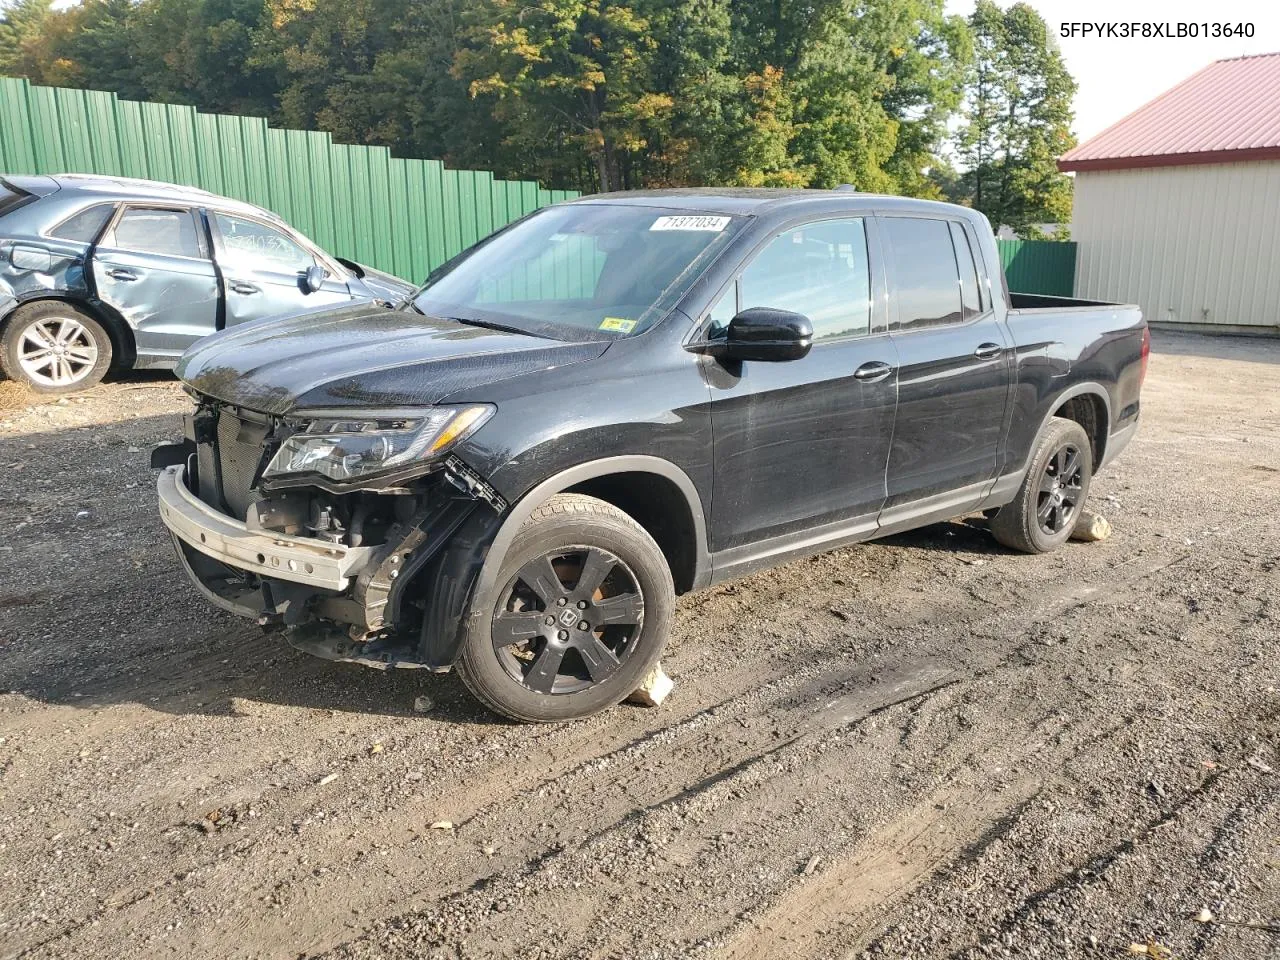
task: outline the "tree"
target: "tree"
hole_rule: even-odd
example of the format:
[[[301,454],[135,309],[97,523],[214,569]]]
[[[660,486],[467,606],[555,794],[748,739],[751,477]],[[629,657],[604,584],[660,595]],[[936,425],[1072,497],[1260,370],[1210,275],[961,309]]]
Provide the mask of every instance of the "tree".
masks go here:
[[[1042,236],[1036,224],[1069,222],[1071,214],[1071,180],[1056,169],[1056,158],[1075,144],[1069,128],[1073,119],[1071,103],[1076,87],[1042,18],[1024,2],[1001,11],[992,0],[980,0],[970,21],[974,45],[974,61],[965,102],[967,121],[958,133],[957,152],[964,169],[956,185],[959,199],[982,211],[996,226],[1007,225],[1024,237]]]
[[[17,0],[0,11],[0,74],[24,77],[37,80],[44,77],[42,57],[47,50],[45,29],[52,12],[52,0]]]
[[[52,11],[47,0],[20,0],[4,21],[0,53],[34,81],[110,89],[126,97],[192,104],[203,110],[262,115],[284,126],[330,130],[339,141],[387,145],[398,152],[589,191],[667,185],[833,186],[848,181],[861,189],[932,196],[946,126],[960,99],[970,53],[969,30],[963,19],[945,16],[941,0],[541,0],[536,5],[507,0],[88,0]],[[1028,181],[1009,179],[1008,189],[1034,189]]]
[[[569,161],[574,150],[591,160],[597,188],[605,192],[635,184],[631,173],[636,155],[649,145],[650,132],[668,119],[675,103],[669,91],[657,90],[653,75],[659,47],[643,2],[617,3],[606,0],[548,0],[531,7],[514,0],[483,0],[468,14],[467,46],[458,51],[453,74],[468,83],[471,97],[489,105],[495,117],[507,126],[506,145],[529,155],[549,159],[547,145],[556,143]]]

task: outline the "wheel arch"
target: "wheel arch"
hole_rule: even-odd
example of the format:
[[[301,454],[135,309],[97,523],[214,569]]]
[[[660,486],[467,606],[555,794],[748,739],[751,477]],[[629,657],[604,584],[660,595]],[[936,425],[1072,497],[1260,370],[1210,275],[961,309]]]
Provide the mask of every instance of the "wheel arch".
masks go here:
[[[557,494],[571,492],[594,496],[624,510],[653,536],[670,566],[678,594],[704,587],[710,579],[710,564],[707,549],[706,518],[700,495],[689,476],[672,462],[645,454],[602,458],[569,468],[532,487],[509,511],[490,544],[487,558],[472,595],[481,597],[495,586],[499,566],[518,531],[533,510]]]
[[[1042,435],[1049,422],[1056,417],[1072,420],[1079,423],[1089,437],[1095,471],[1103,461],[1110,434],[1111,414],[1110,398],[1102,384],[1087,382],[1070,387],[1055,398],[1035,435],[1037,439]]]
[[[84,298],[48,291],[39,291],[33,295],[20,299],[0,319],[1,332],[16,313],[25,307],[45,303],[63,303],[82,311],[99,323],[111,338],[113,351],[112,369],[130,369],[136,360],[136,344],[132,330],[122,318],[104,305]]]

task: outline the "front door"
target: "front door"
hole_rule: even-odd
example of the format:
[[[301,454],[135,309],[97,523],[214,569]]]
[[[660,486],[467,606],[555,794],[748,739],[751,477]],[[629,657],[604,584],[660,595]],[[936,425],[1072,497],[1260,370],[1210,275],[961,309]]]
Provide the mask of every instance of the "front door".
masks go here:
[[[1011,349],[1004,326],[997,318],[987,293],[981,289],[968,235],[960,221],[911,217],[882,217],[878,224],[885,244],[894,319],[891,335],[899,355],[898,410],[888,470],[886,503],[881,525],[889,529],[919,521],[921,514],[956,516],[970,510],[982,499],[988,482],[994,479],[1004,434],[1004,419],[1011,377]]]
[[[806,358],[785,362],[745,362],[714,366],[710,375],[715,459],[711,535],[713,551],[734,551],[727,564],[741,562],[776,538],[823,534],[834,528],[857,525],[859,517],[871,528],[885,497],[885,471],[894,422],[896,395],[896,359],[892,343],[873,314],[867,236],[862,218],[842,218],[807,223],[779,234],[760,251],[710,313],[713,326],[726,325],[737,311],[753,307],[773,307],[805,314],[814,326],[814,345]]]
[[[129,205],[121,209],[92,253],[92,273],[97,297],[120,313],[133,328],[139,360],[177,359],[191,343],[216,331],[219,302],[218,280],[198,214],[185,208]]]
[[[226,322],[227,326],[273,316],[290,315],[352,300],[345,279],[335,275],[314,254],[277,227],[257,219],[211,210],[209,217],[215,236],[218,262],[226,289]],[[306,271],[318,263],[327,270],[322,288],[311,292],[306,285]]]

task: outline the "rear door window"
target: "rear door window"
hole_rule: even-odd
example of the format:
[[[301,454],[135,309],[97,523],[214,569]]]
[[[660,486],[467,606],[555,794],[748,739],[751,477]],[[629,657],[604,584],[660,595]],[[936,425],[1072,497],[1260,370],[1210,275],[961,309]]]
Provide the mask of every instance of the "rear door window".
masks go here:
[[[130,207],[124,211],[102,242],[103,246],[130,252],[192,258],[201,258],[205,256],[194,214],[190,210],[182,209]]]
[[[65,220],[49,231],[49,236],[76,242],[90,243],[95,240],[114,212],[116,206],[108,203],[90,206]]]
[[[888,241],[893,265],[894,286],[893,293],[897,306],[898,330],[912,330],[960,322],[963,315],[960,278],[948,221],[905,217],[887,217],[880,221]]]

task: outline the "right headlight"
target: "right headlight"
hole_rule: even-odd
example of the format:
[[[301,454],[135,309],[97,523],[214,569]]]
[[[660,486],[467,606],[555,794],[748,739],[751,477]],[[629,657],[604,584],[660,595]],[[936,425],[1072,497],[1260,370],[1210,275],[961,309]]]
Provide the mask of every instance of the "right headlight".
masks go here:
[[[337,417],[317,416],[304,430],[286,439],[271,460],[263,474],[266,479],[317,474],[339,483],[351,482],[367,477],[398,470],[419,461],[432,459],[446,452],[481,426],[495,410],[491,405],[478,405],[428,407],[420,411],[362,412],[357,416]]]

